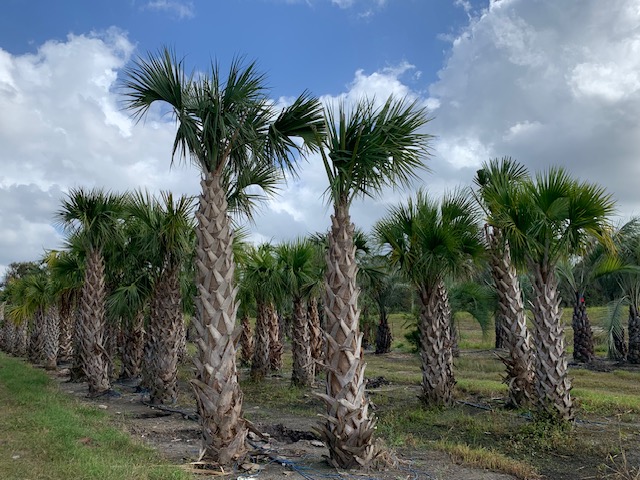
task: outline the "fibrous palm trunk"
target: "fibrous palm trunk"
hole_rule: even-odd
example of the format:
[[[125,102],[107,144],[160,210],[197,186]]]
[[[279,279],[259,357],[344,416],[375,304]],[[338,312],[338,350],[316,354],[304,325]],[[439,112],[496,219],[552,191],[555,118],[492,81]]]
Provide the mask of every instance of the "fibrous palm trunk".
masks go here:
[[[284,348],[281,333],[282,335],[282,330],[280,327],[279,317],[276,309],[273,304],[268,304],[269,328],[269,367],[271,371],[277,372],[281,370],[283,362],[282,358]]]
[[[574,336],[574,350],[573,357],[575,361],[587,363],[593,361],[595,356],[593,335],[588,315],[584,296],[579,292],[575,292],[575,302],[573,308],[572,325]]]
[[[73,337],[74,319],[72,306],[69,304],[68,299],[64,299],[60,309],[59,322],[59,345],[58,358],[60,362],[68,362],[72,359],[74,350]]]
[[[293,304],[293,314],[292,345],[293,365],[291,382],[294,386],[307,387],[312,384],[314,376],[313,362],[311,356],[311,348],[310,348],[308,319],[304,301],[300,298],[295,298]]]
[[[13,354],[20,357],[25,357],[27,353],[28,341],[28,323],[26,320],[15,326],[15,334],[14,339]]]
[[[532,283],[534,294],[532,304],[534,323],[534,340],[536,348],[535,365],[535,392],[539,415],[557,422],[571,421],[574,417],[572,398],[570,394],[571,383],[568,377],[564,330],[561,324],[560,299],[557,286],[557,281],[553,268],[545,265],[530,264],[530,270],[532,274]]]
[[[640,317],[637,306],[632,303],[629,307],[628,332],[629,337],[627,359],[629,363],[636,364],[640,364]]]
[[[4,302],[0,304],[0,350],[7,352],[9,352],[9,345],[11,345],[12,330],[9,324],[9,320],[5,321],[4,314],[5,304]]]
[[[146,334],[144,327],[144,322],[145,316],[144,311],[139,310],[124,330],[124,334],[123,345],[120,354],[122,361],[122,367],[120,375],[120,380],[128,380],[138,378],[141,373],[141,367],[143,359]]]
[[[179,274],[180,270],[179,264],[171,264],[171,262],[165,262],[166,268],[156,283],[151,301],[146,350],[147,359],[146,364],[149,368],[145,384],[149,389],[151,403],[157,404],[168,403],[174,403],[177,399],[177,374],[179,331],[182,320],[181,311],[181,300]]]
[[[379,323],[377,328],[376,337],[376,347],[375,354],[381,354],[387,353],[391,350],[392,337],[391,330],[389,326],[387,313],[385,309],[381,307],[380,312],[380,316]]]
[[[453,360],[450,333],[449,319],[444,313],[448,310],[446,290],[441,280],[433,286],[422,285],[418,293],[421,302],[419,327],[421,364],[422,372],[422,392],[420,396],[423,403],[428,407],[439,406],[450,406],[453,402],[453,389],[455,382],[453,371]]]
[[[326,420],[319,430],[329,450],[331,463],[338,468],[350,468],[368,465],[376,455],[373,437],[376,420],[369,412],[369,402],[365,389],[365,366],[362,349],[362,336],[358,329],[360,312],[357,305],[359,290],[356,283],[357,268],[353,239],[354,227],[351,223],[347,204],[336,204],[330,232],[325,280],[326,344],[326,394],[320,395],[327,407]]]
[[[203,436],[202,455],[224,466],[244,457],[247,450],[246,443],[247,428],[242,416],[242,394],[238,382],[235,341],[236,337],[237,292],[234,282],[233,236],[230,219],[227,214],[226,193],[222,187],[221,176],[206,172],[201,182],[202,188],[199,207],[196,215],[198,222],[196,231],[198,240],[196,263],[197,279],[196,314],[193,320],[197,335],[198,355],[193,359],[197,369],[197,378],[191,381],[196,398]]]
[[[491,232],[487,227],[485,231],[489,247],[491,271],[498,299],[498,311],[496,315],[496,325],[501,325],[504,348],[508,350],[508,357],[498,356],[506,366],[506,373],[502,381],[508,385],[509,406],[519,407],[531,401],[534,390],[534,357],[532,347],[532,338],[527,326],[520,284],[516,270],[512,263],[508,244],[504,242],[500,231],[494,228]]]
[[[93,248],[88,251],[86,262],[85,275],[81,299],[80,352],[83,370],[87,379],[90,396],[97,396],[109,391],[111,387],[108,374],[108,365],[109,361],[104,347],[105,327],[105,300],[106,294],[104,276],[104,259],[100,249]]]
[[[60,333],[59,326],[59,312],[57,306],[51,306],[47,308],[44,317],[44,329],[43,333],[44,341],[44,346],[43,350],[44,358],[44,365],[46,370],[56,370],[57,366],[59,343],[59,337]]]
[[[251,360],[253,355],[254,345],[249,318],[248,314],[246,312],[241,319],[241,325],[242,329],[240,339],[240,361],[243,366],[247,366],[251,364]]]
[[[446,318],[448,323],[449,329],[451,352],[453,357],[457,358],[460,356],[459,339],[459,332],[454,318],[452,314],[447,290],[443,282],[439,282],[437,285],[437,294],[440,298],[439,307],[442,310],[438,313],[442,318]]]
[[[83,324],[81,304],[79,308],[75,308],[72,314],[73,316],[73,343],[74,345],[72,361],[72,365],[70,369],[70,377],[69,381],[77,383],[85,380],[86,378],[84,371],[82,352],[82,331],[83,333],[82,322]]]
[[[181,312],[180,316],[180,320],[177,325],[177,347],[176,345],[178,362],[181,363],[185,362],[188,358],[187,343],[186,334],[185,319]]]
[[[269,373],[270,325],[270,319],[269,308],[265,302],[258,302],[254,342],[253,359],[252,359],[250,376],[253,381],[260,381]]]
[[[324,336],[320,324],[320,317],[318,309],[317,297],[312,297],[308,303],[308,311],[311,354],[313,362],[313,376],[321,370],[320,365],[324,360]]]
[[[29,337],[28,354],[28,360],[34,364],[39,364],[43,362],[44,358],[44,336],[45,322],[43,309],[39,308],[32,319],[31,324],[31,328]]]

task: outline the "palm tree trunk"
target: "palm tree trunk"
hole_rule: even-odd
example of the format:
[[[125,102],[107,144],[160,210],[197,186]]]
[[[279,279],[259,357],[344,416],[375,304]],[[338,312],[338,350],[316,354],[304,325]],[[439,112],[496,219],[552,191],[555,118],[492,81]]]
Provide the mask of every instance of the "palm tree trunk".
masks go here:
[[[310,348],[308,319],[306,309],[302,298],[295,298],[293,306],[293,333],[292,345],[293,365],[291,382],[294,386],[305,387],[311,386],[314,377],[313,362],[311,358],[311,348]]]
[[[11,344],[12,330],[9,324],[10,323],[7,319],[5,322],[4,308],[5,310],[5,302],[0,303],[0,350],[7,352],[9,352],[9,345]]]
[[[437,294],[440,299],[439,303],[439,308],[441,309],[438,314],[447,321],[448,327],[449,329],[451,353],[454,358],[458,358],[460,355],[459,340],[459,333],[452,314],[447,289],[442,281],[437,284]]]
[[[281,370],[283,362],[282,359],[284,349],[281,334],[282,330],[280,328],[279,317],[276,309],[273,304],[269,304],[268,307],[269,329],[269,367],[271,371],[277,372]]]
[[[356,282],[357,268],[353,239],[354,227],[350,220],[347,203],[336,204],[328,239],[327,268],[325,276],[326,348],[326,394],[320,395],[327,407],[326,421],[319,430],[329,450],[331,463],[338,468],[349,468],[368,465],[376,455],[373,437],[376,422],[374,417],[369,415],[369,401],[365,391],[365,366],[361,344],[362,336],[358,329],[360,312],[357,303],[359,292]]]
[[[573,308],[572,325],[574,336],[574,350],[573,357],[575,361],[589,363],[595,358],[593,335],[588,315],[584,296],[579,292],[575,292],[575,300]]]
[[[628,343],[628,348],[627,359],[629,363],[636,364],[640,364],[640,317],[637,306],[632,303],[629,308],[628,331],[629,338]]]
[[[455,382],[453,371],[453,361],[451,344],[449,318],[443,315],[449,307],[444,305],[447,301],[446,290],[441,280],[433,288],[423,285],[418,292],[421,304],[419,329],[421,366],[423,375],[421,400],[427,407],[442,406],[449,406],[453,404],[453,389]]]
[[[86,380],[86,376],[84,370],[82,352],[82,331],[83,315],[80,307],[73,309],[73,343],[74,345],[72,361],[72,365],[70,369],[70,382],[78,383]]]
[[[72,305],[69,298],[64,298],[60,309],[59,324],[59,347],[58,358],[60,362],[69,362],[73,356],[73,332],[74,322]]]
[[[245,312],[241,319],[241,324],[242,330],[240,338],[240,359],[241,365],[246,366],[250,365],[254,350],[254,345],[249,318],[248,314]]]
[[[43,350],[44,356],[44,365],[47,370],[57,370],[57,364],[59,344],[59,337],[60,333],[59,326],[59,312],[57,306],[52,306],[47,309],[44,316],[44,321],[45,325],[44,332],[44,346]]]
[[[535,365],[536,389],[536,396],[539,414],[558,422],[570,421],[574,418],[573,405],[570,393],[571,385],[567,370],[564,330],[561,324],[560,299],[558,294],[557,281],[553,268],[545,265],[532,264],[528,267],[532,273],[532,284],[534,293],[532,304],[534,323],[534,338],[536,349]]]
[[[155,286],[151,303],[149,323],[147,333],[147,364],[149,368],[146,385],[149,389],[151,404],[174,403],[177,399],[177,372],[178,354],[177,350],[179,326],[182,321],[181,311],[180,279],[179,281],[180,266],[165,262],[166,267]]]
[[[508,357],[498,356],[506,366],[506,374],[502,381],[508,385],[509,405],[515,407],[519,407],[531,401],[534,390],[534,357],[532,349],[532,338],[527,326],[520,285],[516,270],[512,263],[508,244],[503,243],[502,234],[498,229],[494,228],[490,231],[486,226],[485,231],[489,247],[491,271],[498,299],[498,311],[496,317],[496,326],[501,325],[504,346],[508,351]]]
[[[100,249],[93,248],[89,251],[87,256],[84,282],[82,292],[80,353],[83,369],[88,381],[89,396],[98,396],[110,390],[110,385],[108,373],[108,358],[104,347],[105,325],[105,300],[106,294],[104,276],[104,259]]]
[[[392,336],[388,321],[388,316],[386,310],[382,306],[380,309],[380,316],[379,323],[377,328],[376,337],[376,347],[375,354],[384,354],[389,352],[391,348],[392,340]]]
[[[144,328],[144,320],[145,318],[144,311],[140,310],[136,314],[125,329],[124,334],[123,344],[120,355],[122,360],[122,367],[120,377],[121,380],[126,380],[135,379],[139,377],[141,373],[141,368],[144,352],[144,348],[146,341],[146,332]]]
[[[269,368],[270,330],[270,316],[268,307],[265,302],[258,302],[255,332],[254,350],[250,376],[253,381],[260,381],[268,374]]]
[[[193,359],[197,369],[197,377],[191,381],[196,398],[203,434],[203,455],[222,465],[227,465],[244,457],[247,451],[246,444],[247,427],[242,417],[242,394],[238,383],[235,341],[236,337],[237,289],[234,285],[233,235],[230,220],[227,214],[227,204],[225,192],[222,187],[221,176],[206,172],[201,182],[202,188],[199,208],[196,214],[198,222],[196,231],[198,240],[196,264],[197,278],[196,314],[194,318],[194,324],[197,334],[196,344],[198,348],[198,355]]]
[[[314,376],[321,370],[320,365],[324,359],[324,343],[323,338],[324,336],[320,324],[320,317],[318,309],[317,297],[312,297],[308,303],[308,312],[310,335],[310,340],[311,354],[313,362],[313,371],[312,375]]]
[[[177,343],[176,347],[177,353],[177,359],[179,363],[183,364],[188,358],[187,344],[186,333],[185,320],[184,315],[180,311],[180,319],[177,324]]]
[[[28,339],[28,321],[24,321],[15,327],[15,333],[13,350],[13,354],[20,357],[25,357],[27,353]]]
[[[39,308],[32,319],[29,339],[28,354],[28,360],[34,364],[39,364],[43,362],[44,358],[44,333],[45,323],[43,310]]]
[[[496,315],[494,321],[495,340],[494,347],[496,349],[502,349],[507,348],[507,344],[505,338],[505,329],[509,328],[505,324],[503,315]]]

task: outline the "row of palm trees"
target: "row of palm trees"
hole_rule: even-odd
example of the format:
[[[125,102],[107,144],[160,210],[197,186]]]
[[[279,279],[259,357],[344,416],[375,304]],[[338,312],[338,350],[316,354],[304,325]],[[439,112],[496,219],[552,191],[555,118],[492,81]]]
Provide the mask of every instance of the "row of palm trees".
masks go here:
[[[216,64],[207,74],[186,73],[183,62],[167,49],[135,62],[124,77],[125,102],[136,118],[144,118],[157,101],[169,107],[178,125],[172,157],[191,160],[200,170],[202,191],[195,213],[195,253],[192,263],[178,245],[188,246],[189,219],[170,215],[191,208],[188,200],[156,202],[168,220],[145,220],[153,200],[139,193],[138,209],[123,218],[125,203],[119,195],[72,190],[58,217],[68,230],[70,245],[79,245],[80,282],[79,355],[93,395],[109,391],[109,347],[105,341],[105,298],[110,288],[117,296],[113,307],[140,306],[142,298],[148,299],[147,363],[163,357],[180,342],[180,274],[193,276],[196,377],[191,381],[202,427],[203,455],[225,466],[245,456],[247,427],[242,417],[242,393],[237,379],[238,309],[245,325],[249,301],[239,305],[242,284],[255,282],[256,326],[251,376],[260,380],[267,371],[266,363],[278,369],[277,357],[266,359],[281,349],[276,319],[277,296],[266,279],[276,270],[289,296],[293,318],[294,383],[305,385],[311,380],[315,363],[308,360],[312,346],[318,343],[317,324],[303,318],[317,306],[317,291],[324,309],[324,351],[321,365],[326,377],[324,422],[320,429],[334,465],[347,468],[369,464],[377,454],[373,436],[375,424],[366,395],[358,285],[359,262],[349,210],[354,199],[378,194],[385,188],[408,185],[429,156],[428,113],[415,103],[390,98],[380,106],[367,100],[326,109],[306,91],[280,111],[269,99],[264,77],[251,65],[234,61],[225,80]],[[573,418],[556,271],[559,262],[581,252],[594,241],[610,247],[608,218],[614,205],[609,196],[597,186],[576,181],[561,169],[552,169],[531,179],[515,161],[490,161],[476,176],[476,203],[466,189],[456,191],[437,201],[422,190],[405,204],[395,207],[374,227],[375,236],[396,271],[415,288],[420,305],[420,350],[423,370],[422,399],[426,406],[452,404],[454,380],[452,364],[454,334],[447,281],[466,275],[487,250],[500,304],[498,319],[508,352],[505,358],[510,398],[516,406],[532,401],[540,414],[561,422]],[[251,213],[256,196],[251,184],[271,193],[282,176],[296,173],[300,156],[313,151],[320,156],[328,178],[327,199],[334,207],[324,253],[323,288],[313,289],[311,278],[318,252],[294,243],[280,246],[276,255],[267,247],[249,249],[247,267],[236,272],[237,250],[232,215],[236,212]],[[149,380],[152,396],[161,402],[175,397],[175,378],[163,373],[176,370],[173,356]],[[517,270],[528,272],[532,286],[533,336],[528,333]],[[370,289],[384,319],[384,299],[391,287],[375,281]],[[123,262],[127,266],[111,276],[108,258],[117,258],[124,252],[145,252]],[[117,310],[129,321],[129,332],[140,332],[141,318],[133,308]],[[118,248],[112,249],[104,240],[108,233],[125,232]],[[136,281],[143,271],[149,280],[148,296],[141,295]],[[381,344],[390,343],[385,319],[379,327]],[[478,208],[484,208],[486,227],[480,230]],[[157,238],[137,237],[138,232],[156,233]]]

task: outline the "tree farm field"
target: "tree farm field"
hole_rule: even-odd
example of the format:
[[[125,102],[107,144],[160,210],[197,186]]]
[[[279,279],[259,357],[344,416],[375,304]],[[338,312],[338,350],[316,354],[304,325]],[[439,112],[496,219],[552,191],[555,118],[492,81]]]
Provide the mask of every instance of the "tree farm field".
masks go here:
[[[404,479],[588,479],[640,479],[640,368],[606,360],[606,340],[599,334],[604,308],[589,309],[595,335],[598,360],[592,367],[569,363],[578,415],[573,427],[561,430],[531,420],[529,411],[505,409],[506,386],[501,382],[502,364],[493,345],[492,332],[483,335],[477,323],[464,313],[457,316],[461,354],[455,359],[456,405],[448,409],[424,410],[417,399],[421,377],[419,359],[404,336],[410,328],[411,318],[405,314],[394,314],[389,318],[394,339],[392,352],[381,356],[366,350],[368,390],[377,420],[377,434],[387,453],[381,456],[377,469],[369,472],[337,471],[323,461],[328,451],[317,442],[314,428],[319,422],[323,403],[313,395],[322,391],[322,376],[312,390],[290,388],[291,358],[287,352],[283,369],[260,382],[250,382],[247,369],[240,367],[241,385],[244,395],[244,415],[254,425],[250,440],[254,450],[248,462],[233,471],[221,471],[197,463],[199,436],[197,423],[188,417],[196,410],[188,382],[194,372],[191,364],[180,365],[179,401],[170,407],[174,412],[150,408],[141,402],[142,396],[130,385],[114,384],[121,397],[86,399],[86,385],[68,383],[60,374],[48,376],[43,371],[2,354],[0,362],[0,479],[102,479],[271,478]],[[567,345],[572,346],[570,325],[566,329]]]

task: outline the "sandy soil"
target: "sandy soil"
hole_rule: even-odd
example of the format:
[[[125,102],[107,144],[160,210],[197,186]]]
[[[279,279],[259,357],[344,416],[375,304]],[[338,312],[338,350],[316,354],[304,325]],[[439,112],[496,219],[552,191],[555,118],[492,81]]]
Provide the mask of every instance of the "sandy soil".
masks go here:
[[[510,480],[512,476],[456,465],[446,454],[435,451],[395,451],[378,470],[369,472],[355,471],[338,471],[328,465],[325,459],[329,452],[316,438],[312,430],[318,419],[277,411],[270,411],[258,405],[244,404],[256,427],[265,436],[251,435],[252,450],[247,462],[223,476],[219,468],[194,463],[198,457],[200,447],[199,428],[197,422],[189,418],[194,406],[181,406],[171,407],[180,412],[171,412],[144,405],[142,393],[137,393],[135,385],[115,383],[114,388],[120,395],[92,399],[86,398],[87,386],[83,383],[68,383],[65,375],[57,375],[57,379],[62,391],[109,413],[118,424],[138,440],[152,447],[173,463],[198,470],[197,478],[257,479],[262,480],[293,479],[378,480]]]

